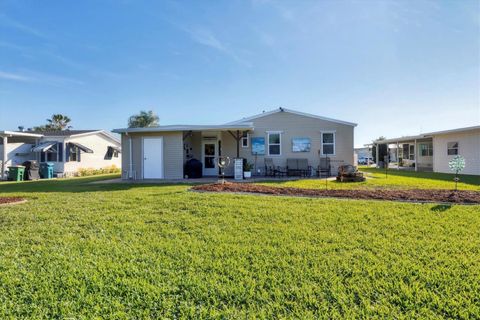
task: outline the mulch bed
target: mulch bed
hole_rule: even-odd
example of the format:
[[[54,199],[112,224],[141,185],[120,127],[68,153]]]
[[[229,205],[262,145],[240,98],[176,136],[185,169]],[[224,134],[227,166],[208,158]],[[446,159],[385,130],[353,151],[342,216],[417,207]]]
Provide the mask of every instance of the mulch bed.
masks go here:
[[[22,203],[26,201],[25,199],[18,197],[0,197],[0,206],[5,205],[11,204]]]
[[[446,190],[424,189],[398,190],[380,189],[370,190],[366,189],[356,190],[331,190],[307,189],[284,187],[273,187],[253,184],[251,183],[215,183],[195,186],[191,188],[196,191],[219,192],[250,193],[254,193],[270,195],[301,196],[314,197],[328,197],[358,199],[421,202],[452,203],[461,204],[480,204],[480,192],[474,191],[460,191]]]

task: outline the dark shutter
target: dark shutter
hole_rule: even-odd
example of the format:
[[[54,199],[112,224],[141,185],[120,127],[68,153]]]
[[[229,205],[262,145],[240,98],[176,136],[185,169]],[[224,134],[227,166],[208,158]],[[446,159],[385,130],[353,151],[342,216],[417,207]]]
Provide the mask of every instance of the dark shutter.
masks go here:
[[[45,162],[45,152],[41,152],[40,155],[40,160],[41,162]]]
[[[81,160],[81,153],[82,153],[80,149],[78,148],[76,148],[77,156],[77,162],[80,162]]]
[[[63,162],[63,142],[59,142],[58,144],[57,142],[58,158],[58,162]]]
[[[66,156],[65,162],[69,162],[70,160],[70,154],[71,148],[70,143],[67,143],[66,146],[66,153],[65,158]]]

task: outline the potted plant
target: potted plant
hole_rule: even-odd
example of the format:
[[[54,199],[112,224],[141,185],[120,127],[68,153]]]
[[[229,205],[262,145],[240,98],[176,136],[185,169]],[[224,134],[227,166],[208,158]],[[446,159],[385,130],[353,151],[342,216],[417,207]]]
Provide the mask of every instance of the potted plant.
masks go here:
[[[254,166],[250,163],[245,159],[244,158],[243,166],[243,170],[244,178],[246,179],[251,178],[251,171],[253,167]]]

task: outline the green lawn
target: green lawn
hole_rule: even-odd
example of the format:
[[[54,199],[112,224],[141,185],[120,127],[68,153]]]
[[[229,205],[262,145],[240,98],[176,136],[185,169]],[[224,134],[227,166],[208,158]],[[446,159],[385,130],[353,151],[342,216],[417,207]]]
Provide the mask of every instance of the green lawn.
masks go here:
[[[360,189],[369,188],[373,189],[378,188],[391,188],[414,189],[454,189],[454,175],[450,174],[423,172],[418,172],[389,170],[386,177],[385,171],[380,169],[361,167],[360,169],[367,178],[365,182],[355,183],[343,183],[332,181],[328,181],[328,188],[333,189],[351,189],[358,188]],[[266,185],[301,188],[316,188],[325,189],[325,179],[299,179],[301,180],[286,181],[282,182],[276,181],[261,183]],[[460,181],[458,184],[458,189],[463,190],[469,190],[480,191],[480,176],[466,175],[460,175]]]
[[[480,318],[480,206],[450,206],[369,201],[298,198],[189,192],[187,185],[85,184],[93,180],[109,178],[105,176],[64,180],[0,184],[0,196],[25,196],[29,201],[24,204],[0,207],[0,319],[13,318],[55,319],[129,318],[326,318],[396,318],[401,319]]]

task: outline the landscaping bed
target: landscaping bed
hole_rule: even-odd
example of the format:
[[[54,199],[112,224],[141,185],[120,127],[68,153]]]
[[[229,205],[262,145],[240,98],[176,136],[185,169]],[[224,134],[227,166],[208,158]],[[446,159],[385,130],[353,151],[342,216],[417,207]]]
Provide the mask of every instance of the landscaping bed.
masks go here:
[[[19,203],[25,202],[25,199],[18,197],[0,197],[0,206],[3,205]]]
[[[460,190],[460,191],[433,189],[406,189],[402,190],[378,189],[369,189],[345,190],[341,189],[333,190],[308,189],[285,187],[273,187],[248,183],[215,183],[195,186],[191,189],[198,191],[217,192],[230,192],[253,193],[273,195],[299,196],[318,197],[328,197],[358,199],[373,200],[407,201],[418,202],[435,202],[465,204],[480,204],[480,192]]]

